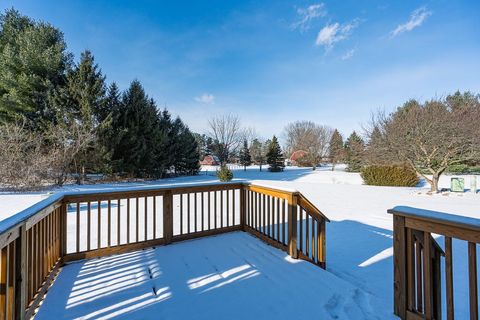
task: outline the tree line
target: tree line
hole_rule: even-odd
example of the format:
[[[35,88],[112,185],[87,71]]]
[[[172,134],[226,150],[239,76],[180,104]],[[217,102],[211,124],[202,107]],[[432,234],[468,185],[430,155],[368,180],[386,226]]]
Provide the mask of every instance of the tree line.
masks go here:
[[[115,82],[108,83],[93,55],[88,49],[82,52],[78,62],[74,61],[73,54],[69,52],[62,32],[50,24],[32,19],[11,8],[0,15],[0,183],[7,186],[30,188],[48,183],[62,184],[72,178],[81,183],[88,174],[100,173],[113,179],[136,178],[160,178],[171,174],[180,175],[197,173],[199,169],[199,152],[197,142],[193,134],[180,118],[173,118],[167,109],[160,110],[153,99],[146,93],[140,81],[134,79],[126,90],[121,91]]]

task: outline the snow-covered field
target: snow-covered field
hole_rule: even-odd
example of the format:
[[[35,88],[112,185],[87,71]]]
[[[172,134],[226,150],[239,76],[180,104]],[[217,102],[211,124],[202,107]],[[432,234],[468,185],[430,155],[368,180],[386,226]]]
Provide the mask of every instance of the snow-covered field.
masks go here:
[[[364,186],[358,174],[324,168],[314,171],[308,168],[288,168],[282,173],[273,173],[253,167],[246,170],[240,169],[234,171],[234,178],[299,190],[319,208],[331,221],[327,226],[327,273],[306,263],[293,263],[282,253],[242,233],[197,240],[127,255],[123,258],[110,258],[74,264],[64,269],[49,295],[59,297],[52,303],[48,296],[41,312],[45,318],[53,318],[63,312],[59,306],[68,307],[77,318],[89,314],[94,318],[110,315],[136,307],[145,309],[162,318],[179,318],[203,308],[215,312],[223,310],[228,317],[257,314],[264,318],[276,317],[282,312],[296,312],[294,318],[302,318],[303,307],[321,318],[360,318],[371,319],[375,313],[380,320],[390,316],[393,309],[392,218],[386,211],[394,206],[403,205],[480,218],[480,193],[427,195],[428,185],[424,184],[414,188],[380,187]],[[454,241],[455,312],[458,319],[468,318],[468,280],[466,243]],[[25,194],[0,194],[0,212],[3,219],[40,200],[43,196],[39,193]],[[216,181],[213,168],[205,168],[199,176],[165,180],[157,182],[137,183],[133,185],[155,185],[209,182]],[[68,186],[55,190],[116,189],[117,184],[91,186]],[[153,263],[152,279],[146,280],[148,270],[142,263]],[[448,189],[450,176],[443,176],[439,185]],[[88,291],[99,292],[98,303],[94,303]],[[113,275],[106,280],[100,276],[106,273]],[[130,290],[117,290],[115,286],[122,286]],[[293,293],[295,297],[288,301],[288,293]],[[245,308],[238,308],[232,309],[237,303]],[[242,302],[232,300],[238,295]],[[291,279],[284,274],[294,273]],[[301,287],[297,282],[309,283]],[[471,186],[466,178],[466,188]],[[439,238],[439,242],[443,247],[443,239]],[[71,288],[75,290],[68,298]]]

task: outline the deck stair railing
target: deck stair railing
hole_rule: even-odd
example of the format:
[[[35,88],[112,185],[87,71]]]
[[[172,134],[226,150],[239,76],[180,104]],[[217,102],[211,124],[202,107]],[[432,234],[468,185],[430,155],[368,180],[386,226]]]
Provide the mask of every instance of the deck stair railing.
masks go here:
[[[478,319],[477,259],[476,245],[480,242],[480,220],[443,213],[407,207],[396,207],[387,211],[393,215],[394,227],[394,313],[402,319],[442,319],[442,309],[446,311],[446,319],[453,320],[455,313],[454,295],[452,239],[462,240],[468,242],[468,267],[470,319]],[[442,279],[441,260],[443,256],[445,260],[445,299],[442,300]],[[437,243],[432,234],[444,236],[444,251]]]
[[[153,187],[137,187],[124,189],[62,193],[54,195],[0,223],[0,319],[28,319],[33,316],[62,265],[72,261],[97,257],[168,244],[174,242],[234,231],[246,231],[274,246],[285,251],[294,258],[304,259],[321,267],[326,268],[325,238],[325,224],[330,220],[298,191],[241,183],[212,183],[200,185],[184,185]]]

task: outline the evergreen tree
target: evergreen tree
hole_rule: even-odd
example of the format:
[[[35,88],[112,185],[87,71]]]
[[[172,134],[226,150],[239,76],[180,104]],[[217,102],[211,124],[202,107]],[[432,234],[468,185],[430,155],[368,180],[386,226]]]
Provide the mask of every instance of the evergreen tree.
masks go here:
[[[264,150],[262,143],[257,139],[255,139],[251,142],[250,149],[250,153],[254,164],[259,165],[260,169],[261,172],[262,170],[262,166],[265,162],[265,158],[263,150]]]
[[[116,142],[112,156],[113,161],[116,163],[116,168],[118,172],[123,172],[132,177],[136,176],[145,177],[159,177],[163,174],[162,169],[164,168],[158,166],[158,154],[166,151],[161,149],[167,138],[160,128],[160,119],[154,101],[149,99],[139,81],[135,80],[131,84],[128,90],[123,94],[121,106],[116,115],[113,126],[116,132]]]
[[[244,171],[246,171],[246,167],[251,165],[252,163],[252,161],[249,148],[248,149],[248,144],[246,139],[245,138],[242,149],[240,151],[239,158],[240,164],[244,166]]]
[[[191,132],[188,127],[184,125],[180,118],[177,118],[173,124],[176,129],[177,135],[175,138],[176,151],[174,162],[175,172],[178,174],[191,174],[189,175],[197,174],[200,168],[199,159],[198,144],[194,136]]]
[[[363,165],[364,161],[364,157],[365,145],[363,140],[354,130],[348,138],[345,144],[346,154],[347,170],[351,172],[359,172]]]
[[[285,166],[284,159],[284,157],[281,148],[275,135],[272,139],[268,146],[268,150],[266,154],[267,163],[269,164],[269,171],[274,172],[284,171],[283,170]]]
[[[329,145],[329,156],[332,163],[332,171],[334,171],[335,167],[336,164],[344,160],[345,153],[344,144],[342,136],[337,129],[335,129],[332,135]]]
[[[58,124],[70,126],[74,123],[79,126],[82,131],[94,133],[96,138],[88,144],[85,147],[77,156],[74,163],[74,170],[77,175],[79,183],[83,181],[86,172],[110,171],[106,168],[109,161],[107,148],[99,141],[100,129],[105,130],[106,125],[102,126],[106,90],[105,79],[95,61],[93,56],[90,51],[86,50],[81,54],[80,61],[73,69],[68,72],[66,79],[66,85],[55,92],[53,100],[58,111]]]
[[[27,119],[27,126],[34,129],[41,129],[45,123],[51,123],[55,121],[55,112],[49,100],[50,96],[58,87],[63,86],[65,79],[65,71],[69,68],[72,58],[71,54],[67,53],[63,33],[49,24],[32,20],[12,8],[0,15],[0,121],[17,121],[23,118]]]

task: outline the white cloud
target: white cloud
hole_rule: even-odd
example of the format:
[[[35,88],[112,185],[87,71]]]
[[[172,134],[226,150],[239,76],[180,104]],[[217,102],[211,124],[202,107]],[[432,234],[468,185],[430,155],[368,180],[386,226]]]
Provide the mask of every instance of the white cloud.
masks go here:
[[[351,32],[359,25],[359,21],[360,20],[356,19],[346,24],[341,24],[337,22],[332,24],[328,24],[323,28],[319,32],[316,39],[315,44],[318,46],[324,46],[327,50],[333,48],[334,44],[340,41],[347,39]]]
[[[403,24],[398,25],[390,34],[392,38],[402,33],[411,31],[412,30],[422,25],[423,23],[432,13],[431,11],[428,11],[426,7],[420,7],[411,13],[409,21]]]
[[[317,18],[324,17],[327,13],[324,3],[320,3],[316,4],[313,4],[307,7],[301,8],[297,8],[296,12],[297,14],[297,21],[290,26],[294,29],[298,29],[303,32],[310,28],[311,21]]]
[[[194,97],[195,101],[207,104],[213,104],[215,100],[215,96],[211,94],[205,93],[200,96]]]
[[[347,60],[353,57],[354,53],[355,53],[355,49],[352,49],[348,51],[342,55],[341,59],[343,60]]]

